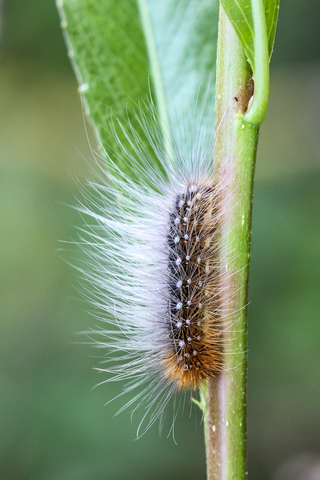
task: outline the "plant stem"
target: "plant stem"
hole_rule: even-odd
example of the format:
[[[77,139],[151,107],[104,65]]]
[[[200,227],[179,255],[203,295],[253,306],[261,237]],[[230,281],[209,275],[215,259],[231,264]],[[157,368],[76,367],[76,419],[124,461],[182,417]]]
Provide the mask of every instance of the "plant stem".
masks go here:
[[[222,229],[223,246],[221,255],[222,283],[222,317],[225,338],[224,371],[215,379],[210,380],[207,385],[207,400],[205,412],[205,430],[207,469],[207,480],[244,480],[246,475],[246,377],[247,317],[248,277],[250,253],[253,180],[259,126],[246,123],[244,115],[248,108],[248,104],[253,92],[252,72],[236,34],[220,4],[217,68],[216,97],[215,168],[221,181]]]
[[[248,112],[245,116],[245,120],[250,124],[260,125],[263,121],[265,117],[267,108],[269,91],[269,60],[268,43],[265,10],[265,6],[263,0],[256,0],[252,2],[252,9],[254,24],[255,35],[254,38],[254,52],[255,58],[254,77],[255,91],[252,104]]]

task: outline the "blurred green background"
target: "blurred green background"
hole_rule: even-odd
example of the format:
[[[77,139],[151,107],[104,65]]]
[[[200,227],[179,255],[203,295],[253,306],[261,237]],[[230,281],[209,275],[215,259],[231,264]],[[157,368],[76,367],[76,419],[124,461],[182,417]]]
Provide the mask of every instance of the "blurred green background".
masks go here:
[[[63,261],[59,241],[76,238],[76,225],[81,225],[81,218],[67,204],[75,204],[77,189],[74,177],[87,177],[92,156],[86,139],[76,82],[67,57],[53,0],[10,0],[2,4],[0,119],[0,244],[1,323],[0,328],[0,480],[62,480],[179,479],[200,480],[205,478],[202,426],[186,413],[176,423],[177,445],[154,427],[138,441],[134,441],[137,421],[131,425],[129,412],[113,417],[122,404],[121,398],[104,407],[105,402],[120,392],[122,386],[115,384],[90,390],[101,378],[90,368],[98,364],[90,347],[76,344],[75,332],[85,330],[95,322],[76,290],[77,273]],[[320,151],[319,146],[320,76],[319,1],[282,0],[271,74],[271,93],[267,118],[261,130],[255,189],[249,319],[248,433],[248,458],[249,478],[260,480],[320,480],[320,293]]]

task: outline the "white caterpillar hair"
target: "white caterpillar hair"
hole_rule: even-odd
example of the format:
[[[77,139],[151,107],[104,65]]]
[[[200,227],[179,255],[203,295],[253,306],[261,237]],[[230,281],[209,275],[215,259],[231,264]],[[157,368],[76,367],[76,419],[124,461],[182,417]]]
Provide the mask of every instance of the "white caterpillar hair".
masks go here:
[[[121,408],[132,407],[133,411],[143,405],[144,411],[137,435],[147,430],[163,413],[169,401],[179,390],[190,395],[208,378],[219,374],[222,367],[223,337],[220,321],[220,286],[219,253],[220,238],[219,183],[213,170],[213,141],[196,129],[194,137],[186,140],[183,152],[173,143],[171,154],[165,151],[154,108],[150,106],[149,115],[139,113],[139,122],[153,153],[147,150],[133,127],[128,131],[120,125],[121,134],[125,136],[129,148],[123,145],[114,128],[113,133],[121,149],[120,159],[107,152],[97,162],[100,168],[99,181],[82,188],[83,199],[79,208],[86,221],[79,243],[86,255],[83,264],[79,267],[85,280],[85,294],[99,311],[98,317],[108,325],[89,332],[95,346],[107,350],[99,370],[109,374],[103,382],[124,381],[123,394],[132,392],[132,398]],[[125,174],[118,166],[122,161],[126,164]],[[173,417],[178,413],[176,407]]]

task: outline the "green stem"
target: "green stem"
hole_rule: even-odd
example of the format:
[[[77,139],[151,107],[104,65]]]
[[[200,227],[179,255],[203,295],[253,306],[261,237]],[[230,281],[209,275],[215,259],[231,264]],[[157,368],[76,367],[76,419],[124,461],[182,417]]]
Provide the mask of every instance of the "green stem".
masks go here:
[[[259,126],[263,121],[265,117],[267,108],[269,91],[269,59],[268,42],[266,22],[264,0],[252,0],[252,12],[254,24],[254,57],[255,61],[254,68],[254,93],[252,105],[244,117],[244,119],[247,123]]]
[[[255,161],[259,127],[248,123],[238,116],[239,110],[246,113],[252,92],[252,72],[238,38],[221,5],[220,6],[217,67],[215,154],[214,163],[221,187],[221,205],[223,246],[221,254],[222,288],[222,321],[224,325],[225,349],[224,361],[225,367],[222,373],[215,379],[208,381],[207,388],[207,401],[205,413],[205,430],[207,469],[207,480],[244,480],[246,475],[246,377],[247,317],[248,277],[250,253],[252,198]]]

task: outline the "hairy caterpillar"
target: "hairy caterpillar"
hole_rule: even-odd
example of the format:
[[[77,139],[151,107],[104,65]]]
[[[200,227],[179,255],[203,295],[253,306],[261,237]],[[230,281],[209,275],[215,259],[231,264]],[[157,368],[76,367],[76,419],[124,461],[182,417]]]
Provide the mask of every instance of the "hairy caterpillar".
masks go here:
[[[175,148],[173,155],[169,155],[164,151],[158,126],[154,120],[143,118],[140,122],[161,167],[157,167],[132,128],[130,134],[122,129],[130,143],[130,149],[124,147],[114,131],[127,166],[126,173],[122,172],[107,153],[100,163],[104,179],[89,183],[89,188],[83,190],[84,200],[79,210],[95,222],[88,222],[80,243],[87,256],[81,269],[87,284],[86,294],[98,309],[100,319],[111,326],[90,332],[97,347],[108,349],[100,371],[111,374],[103,383],[115,380],[126,381],[123,393],[136,392],[123,408],[144,405],[145,411],[141,424],[146,429],[160,417],[171,398],[181,390],[191,392],[201,386],[205,380],[218,375],[223,365],[223,328],[220,320],[221,298],[221,271],[219,259],[221,246],[220,205],[220,185],[212,165],[212,142],[190,140],[183,153]]]
[[[177,196],[174,207],[170,215],[168,239],[169,248],[168,257],[168,272],[169,326],[170,332],[168,337],[172,339],[171,354],[167,354],[164,362],[166,367],[165,375],[173,379],[179,388],[187,387],[196,388],[200,386],[203,380],[217,373],[221,367],[221,331],[219,319],[219,270],[218,253],[219,231],[219,208],[215,185],[206,185],[203,180],[197,184],[188,185],[184,193]]]

